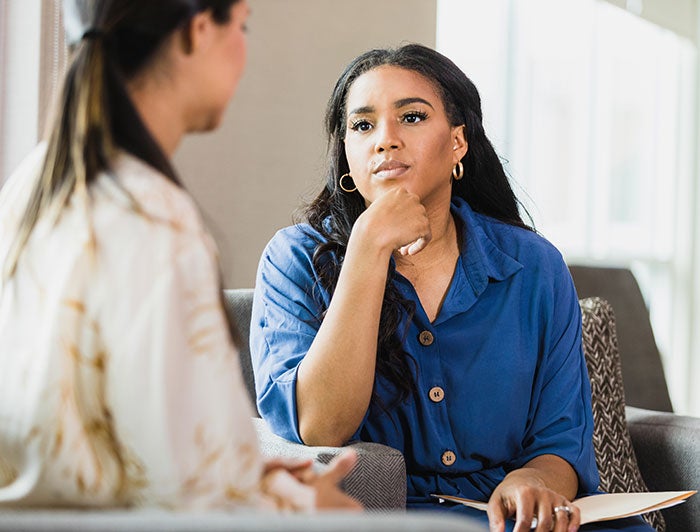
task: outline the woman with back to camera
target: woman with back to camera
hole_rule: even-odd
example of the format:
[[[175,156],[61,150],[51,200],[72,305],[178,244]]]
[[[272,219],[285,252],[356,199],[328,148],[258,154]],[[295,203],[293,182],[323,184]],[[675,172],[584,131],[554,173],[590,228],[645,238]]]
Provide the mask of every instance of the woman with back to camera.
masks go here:
[[[487,518],[493,530],[528,530],[537,517],[537,532],[578,530],[581,516],[571,500],[596,490],[598,478],[592,443],[592,418],[588,378],[582,350],[580,309],[572,280],[558,250],[523,223],[519,206],[497,154],[483,131],[479,94],[469,79],[446,57],[418,44],[395,49],[370,51],[353,60],[337,82],[326,113],[330,163],[326,186],[306,210],[306,223],[277,232],[260,260],[251,327],[251,344],[260,412],[278,435],[311,445],[339,445],[354,439],[383,443],[403,451],[408,469],[408,505],[414,508],[444,508],[430,494],[441,493],[488,501]],[[612,522],[596,529],[649,530],[639,518]],[[453,509],[473,513],[459,504]]]
[[[356,461],[353,452],[341,457],[324,474],[314,474],[309,462],[273,461],[265,465],[259,452],[250,407],[223,309],[216,251],[192,199],[183,188],[169,160],[185,133],[215,129],[239,80],[245,62],[248,3],[244,0],[76,0],[64,3],[64,21],[73,55],[63,86],[58,114],[48,137],[22,164],[0,193],[0,346],[0,506],[108,506],[157,505],[174,509],[257,507],[299,510],[328,507],[360,508],[335,486]]]

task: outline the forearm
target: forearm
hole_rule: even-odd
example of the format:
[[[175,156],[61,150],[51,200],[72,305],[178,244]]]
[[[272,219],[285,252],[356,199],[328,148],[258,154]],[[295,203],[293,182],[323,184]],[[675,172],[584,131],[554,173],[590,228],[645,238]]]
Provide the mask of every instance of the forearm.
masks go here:
[[[372,393],[375,373],[378,331],[390,253],[351,237],[336,288],[323,322],[307,354],[299,367],[297,385],[297,404],[300,436],[307,445],[343,445],[357,429],[369,405]]]

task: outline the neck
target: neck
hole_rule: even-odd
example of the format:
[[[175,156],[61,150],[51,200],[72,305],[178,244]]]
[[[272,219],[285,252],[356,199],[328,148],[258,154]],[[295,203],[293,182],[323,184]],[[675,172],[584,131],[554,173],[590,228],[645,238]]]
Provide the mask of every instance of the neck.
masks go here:
[[[428,216],[430,223],[432,238],[426,247],[419,253],[411,257],[403,256],[398,253],[394,254],[397,266],[400,269],[408,266],[412,267],[422,264],[430,264],[436,262],[440,262],[448,257],[450,261],[459,254],[456,225],[453,217],[450,211],[450,203],[449,199],[440,205],[433,207],[428,207]]]
[[[174,110],[179,108],[175,93],[168,88],[167,84],[158,83],[154,80],[140,79],[127,83],[127,89],[134,105],[146,127],[168,158],[172,158],[185,132],[184,123],[181,116]]]

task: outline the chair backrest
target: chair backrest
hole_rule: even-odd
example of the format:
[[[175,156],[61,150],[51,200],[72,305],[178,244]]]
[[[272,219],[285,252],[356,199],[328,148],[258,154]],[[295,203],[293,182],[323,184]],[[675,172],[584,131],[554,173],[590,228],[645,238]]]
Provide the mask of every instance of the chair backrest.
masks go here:
[[[254,289],[226,289],[224,292],[224,301],[227,314],[230,322],[235,325],[241,339],[241,345],[238,346],[242,372],[249,396],[257,414],[255,385],[254,377],[249,346],[249,335],[253,297]]]
[[[625,394],[626,405],[667,412],[673,411],[659,351],[653,333],[647,308],[637,281],[629,269],[605,267],[569,265],[569,267],[579,298],[599,297],[607,301],[615,311],[616,324]]]

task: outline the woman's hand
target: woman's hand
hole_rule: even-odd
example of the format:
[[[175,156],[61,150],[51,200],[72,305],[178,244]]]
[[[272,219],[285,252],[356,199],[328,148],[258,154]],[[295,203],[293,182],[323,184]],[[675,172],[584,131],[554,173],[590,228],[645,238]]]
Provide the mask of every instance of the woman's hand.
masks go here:
[[[565,487],[559,491],[570,492],[571,475],[576,476],[572,468],[565,461],[553,456],[541,456],[532,461],[524,467],[509,473],[494,491],[489,501],[487,511],[489,518],[490,530],[500,532],[505,531],[505,520],[510,517],[515,517],[516,523],[513,532],[526,532],[533,528],[538,532],[576,532],[580,525],[580,510],[558,491],[551,489],[547,485],[558,484],[557,488]],[[563,482],[552,481],[547,482],[552,474],[557,475],[557,469],[561,470]],[[536,527],[532,527],[535,517],[537,521]]]
[[[353,233],[362,232],[390,252],[398,250],[403,254],[413,255],[419,252],[427,245],[431,238],[430,224],[427,213],[418,196],[409,192],[402,187],[395,187],[388,190],[369,205],[367,209],[356,221]]]
[[[341,481],[352,469],[357,461],[357,454],[352,450],[346,450],[327,465],[321,473],[314,472],[313,461],[309,459],[299,459],[276,457],[267,461],[264,472],[263,483],[263,491],[276,499],[278,508],[300,511],[315,509],[342,509],[348,511],[359,511],[363,509],[361,504],[344,493],[338,486]]]
[[[316,489],[316,509],[328,509],[341,508],[345,510],[361,511],[363,508],[359,502],[344,493],[337,485],[351,472],[357,461],[357,455],[355,451],[348,449],[340,455],[333,459],[322,473],[318,474],[307,482]]]

